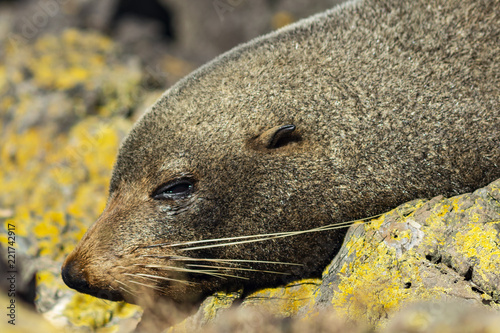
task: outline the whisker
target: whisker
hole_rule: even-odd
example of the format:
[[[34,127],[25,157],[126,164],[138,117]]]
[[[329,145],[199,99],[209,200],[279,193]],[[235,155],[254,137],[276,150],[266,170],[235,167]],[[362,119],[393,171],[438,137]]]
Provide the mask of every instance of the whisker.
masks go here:
[[[223,267],[217,266],[203,265],[189,264],[186,266],[191,267],[211,268],[213,268],[225,270],[231,270],[248,271],[261,272],[266,273],[279,274],[286,275],[290,275],[290,273],[273,271],[262,270],[246,268],[241,268],[237,267],[237,268],[227,266]]]
[[[245,280],[249,280],[249,278],[236,275],[230,274],[221,273],[216,271],[214,271],[211,273],[204,273],[207,271],[199,271],[203,273],[200,274],[205,274],[225,279],[225,277],[230,277]]]
[[[162,288],[155,286],[142,283],[139,282],[134,280],[128,280],[128,282],[136,284],[153,289],[161,292],[165,292],[164,288]]]
[[[179,249],[179,251],[184,251],[197,250],[211,248],[220,247],[250,243],[260,242],[268,240],[281,238],[299,235],[308,233],[321,231],[332,230],[343,228],[343,226],[333,225],[324,226],[315,228],[302,231],[282,232],[283,233],[268,234],[261,238],[257,239],[246,240],[219,244],[214,244],[198,246]]]
[[[231,277],[243,279],[248,280],[248,278],[235,275],[221,273],[216,270],[195,270],[191,269],[159,265],[154,265],[134,264],[138,266],[142,266],[146,268],[153,268],[165,270],[169,270],[183,272],[198,274],[203,274],[212,276],[217,277]]]
[[[118,288],[126,293],[130,293],[131,295],[131,292],[122,287],[120,287]],[[136,296],[135,294],[134,296]]]
[[[256,260],[234,259],[214,259],[198,258],[200,259],[185,257],[178,257],[178,259],[174,259],[172,260],[187,261],[203,261],[227,263],[258,263],[273,264],[286,265],[301,266],[305,266],[302,264],[286,262],[272,261]]]
[[[264,237],[283,236],[287,236],[291,234],[297,234],[301,233],[314,232],[326,230],[339,229],[344,227],[344,225],[348,225],[352,224],[358,221],[348,221],[350,222],[345,222],[318,227],[302,231],[279,232],[275,233],[262,234],[243,236],[232,237],[215,239],[210,239],[178,243],[170,244],[159,244],[159,246],[163,246],[167,245],[170,247],[176,247],[186,245],[198,244],[203,243],[212,242],[229,241],[243,239]]]
[[[143,248],[152,248],[165,246],[174,247],[198,244],[214,242],[219,242],[240,240],[247,239],[246,241],[225,243],[221,245],[209,245],[205,247],[194,247],[183,249],[181,250],[194,250],[222,246],[233,245],[253,242],[257,242],[272,239],[294,236],[306,233],[325,231],[339,229],[347,227],[358,222],[366,222],[374,218],[381,216],[382,214],[376,215],[361,219],[331,224],[301,231],[281,232],[273,233],[242,236],[223,238],[192,241],[171,244],[167,243],[154,244],[142,247]],[[261,238],[256,240],[249,240],[253,238]]]
[[[283,238],[297,235],[305,233],[317,231],[316,229],[312,230],[294,232],[280,233],[274,236],[266,236],[261,238],[239,241],[217,244],[204,245],[200,246],[190,247],[179,249],[179,251],[188,251],[211,248],[228,246],[233,245],[237,245],[249,243],[253,243],[265,241],[273,239]]]
[[[175,261],[206,261],[210,262],[231,263],[262,263],[266,264],[287,265],[300,266],[304,266],[303,264],[286,262],[272,261],[256,260],[234,259],[222,259],[200,258],[195,258],[179,256],[172,256],[164,255],[166,256],[150,255],[141,255],[141,257],[150,257],[160,259],[167,259]]]
[[[181,272],[187,272],[189,273],[193,271],[185,268],[172,266],[163,265],[145,264],[134,264],[134,266],[138,266],[146,268],[155,268],[159,269],[166,270]]]
[[[139,296],[134,292],[132,290],[128,285],[118,280],[115,281],[123,286],[124,287],[120,287],[120,289],[130,294],[135,297]]]
[[[134,277],[135,276],[143,278],[147,280],[153,281],[157,281],[155,279],[161,280],[172,281],[181,283],[189,285],[194,284],[198,284],[195,282],[193,282],[182,280],[171,278],[166,277],[140,273],[135,274],[125,273],[124,275],[132,276]]]

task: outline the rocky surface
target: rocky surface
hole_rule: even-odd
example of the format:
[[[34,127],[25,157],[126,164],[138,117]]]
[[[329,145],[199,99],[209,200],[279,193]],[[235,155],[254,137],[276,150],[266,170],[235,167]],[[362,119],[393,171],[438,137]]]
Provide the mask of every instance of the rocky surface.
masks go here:
[[[141,61],[148,77],[148,84],[163,88],[171,85],[197,67],[237,45],[297,20],[328,9],[345,0],[317,0],[312,3],[304,0],[190,0],[143,0],[139,2],[131,0],[74,0],[70,1],[56,0],[25,0],[0,3],[0,34],[6,42],[30,44],[46,34],[58,35],[70,28],[100,32],[121,45],[127,53],[136,55]]]

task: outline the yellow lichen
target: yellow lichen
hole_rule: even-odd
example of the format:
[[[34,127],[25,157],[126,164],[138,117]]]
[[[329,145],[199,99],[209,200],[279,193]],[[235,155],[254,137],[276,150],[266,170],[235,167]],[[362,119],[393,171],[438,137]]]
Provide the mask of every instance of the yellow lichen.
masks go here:
[[[129,110],[132,106],[136,105],[139,97],[143,92],[140,86],[141,74],[138,63],[133,61],[121,62],[118,56],[119,52],[118,47],[106,37],[96,33],[86,33],[75,30],[68,30],[59,36],[47,35],[37,40],[34,45],[20,44],[13,42],[13,46],[5,48],[4,59],[0,59],[4,65],[0,71],[0,115],[10,109],[15,108],[14,127],[22,123],[23,115],[36,114],[49,110],[48,114],[52,115],[62,113],[61,106],[66,107],[68,112],[73,112],[83,117],[88,110],[87,102],[80,93],[84,91],[96,91],[98,98],[96,109],[102,115],[109,116]],[[42,92],[67,91],[75,88],[72,101],[66,105],[61,105],[61,98],[47,100],[42,94],[34,94],[30,91],[13,89],[8,92],[9,83],[14,89],[18,83],[29,80],[32,85],[31,89],[38,89]]]
[[[311,308],[314,304],[314,299],[316,291],[321,284],[321,279],[304,279],[299,281],[291,283],[279,288],[269,288],[260,290],[246,297],[244,304],[246,306],[258,306],[265,309],[269,313],[271,313],[277,316],[288,317],[296,315],[298,311],[304,308]]]
[[[137,306],[120,302],[108,302],[83,294],[75,294],[67,305],[63,311],[63,315],[75,326],[84,326],[92,329],[96,329],[104,327],[111,322],[114,316],[117,316],[121,318],[127,318],[140,311],[140,308]]]
[[[0,147],[0,154],[7,157],[0,173],[0,186],[4,190],[0,197],[0,201],[3,207],[13,208],[14,216],[10,221],[17,227],[16,234],[20,236],[29,236],[27,229],[31,229],[36,237],[33,241],[38,242],[38,246],[33,246],[32,250],[42,250],[43,254],[58,256],[60,247],[54,246],[61,243],[60,232],[68,223],[81,236],[81,229],[86,228],[104,207],[106,201],[108,181],[114,157],[120,141],[116,125],[108,125],[96,119],[89,119],[82,122],[68,135],[62,135],[53,141],[45,141],[46,130],[33,128],[22,134],[11,133],[7,144]],[[17,148],[10,152],[12,144]],[[15,158],[8,158],[13,153]],[[67,237],[63,243],[68,242]]]
[[[203,311],[204,319],[208,321],[209,320],[213,320],[216,316],[219,309],[225,309],[230,307],[234,301],[240,297],[240,292],[234,293],[229,293],[219,292],[210,297],[209,301],[204,303],[203,307]]]
[[[55,36],[48,36],[40,38],[33,47],[33,56],[29,58],[27,68],[32,72],[35,83],[39,86],[48,89],[52,89],[63,90],[72,88],[80,84],[88,87],[89,83],[99,78],[102,72],[106,70],[106,63],[102,60],[104,56],[108,55],[113,52],[114,45],[108,38],[98,34],[92,33],[83,34],[77,30],[71,29],[64,32],[59,38]]]
[[[274,30],[275,29],[279,29],[294,22],[296,20],[294,16],[289,12],[285,11],[282,11],[277,13],[272,17],[271,24]]]
[[[142,92],[140,85],[141,71],[138,65],[132,61],[122,61],[118,47],[108,38],[97,33],[69,30],[57,36],[45,35],[30,44],[17,43],[14,39],[3,47],[0,53],[0,116],[7,121],[0,135],[0,157],[2,164],[0,171],[0,211],[9,211],[8,215],[0,216],[3,225],[11,224],[15,227],[16,239],[15,248],[32,256],[44,256],[43,265],[53,262],[50,271],[42,269],[38,274],[38,284],[52,288],[65,289],[60,278],[56,278],[57,268],[105,206],[111,169],[121,140],[131,127],[132,121],[121,117],[124,112],[137,106]],[[75,298],[73,302],[75,313],[88,306],[98,313],[92,325],[97,327],[107,322],[106,315],[121,315],[123,309],[100,307],[104,302],[100,300],[90,303],[84,298]],[[0,240],[7,241],[6,227],[0,230]],[[81,324],[88,324],[89,319],[82,319]],[[96,100],[88,100],[87,94]]]
[[[485,281],[489,281],[487,273],[496,273],[500,264],[500,248],[498,244],[498,232],[494,227],[492,223],[481,224],[477,223],[469,223],[463,230],[458,232],[455,236],[455,247],[459,252],[461,254],[468,258],[474,259],[475,264],[474,269],[475,273],[480,275]]]
[[[345,317],[366,322],[372,325],[383,325],[382,319],[399,310],[402,305],[412,301],[431,299],[436,297],[443,293],[442,288],[429,288],[424,286],[419,267],[422,260],[419,254],[410,249],[397,256],[394,248],[388,246],[382,241],[373,241],[374,230],[379,228],[385,216],[391,214],[390,212],[365,225],[366,234],[364,237],[352,238],[346,243],[350,254],[354,253],[357,259],[350,263],[344,263],[340,271],[341,282],[338,287],[339,291],[334,293],[332,303],[338,312]]]
[[[451,199],[446,199],[443,201],[438,203],[432,210],[430,216],[426,220],[425,232],[426,236],[423,241],[423,243],[426,247],[441,246],[445,246],[445,235],[439,231],[446,227],[443,217],[453,209],[457,204]]]
[[[54,275],[52,272],[41,270],[42,271],[38,271],[36,276],[37,280],[37,284],[44,284],[49,285],[53,284],[55,280]]]

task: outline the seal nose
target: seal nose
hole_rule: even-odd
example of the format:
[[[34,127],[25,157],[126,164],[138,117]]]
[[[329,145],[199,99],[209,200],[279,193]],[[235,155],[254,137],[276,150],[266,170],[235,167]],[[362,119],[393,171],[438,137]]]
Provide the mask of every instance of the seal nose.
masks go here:
[[[89,293],[91,289],[89,285],[75,261],[71,260],[67,261],[63,264],[62,271],[62,278],[65,283],[68,287],[72,288],[84,293]]]
[[[113,290],[101,289],[95,286],[91,286],[85,276],[78,260],[74,259],[73,260],[74,256],[70,255],[66,260],[62,267],[61,271],[61,275],[63,280],[67,286],[80,292],[104,299],[114,301],[124,301],[124,296],[120,293]]]

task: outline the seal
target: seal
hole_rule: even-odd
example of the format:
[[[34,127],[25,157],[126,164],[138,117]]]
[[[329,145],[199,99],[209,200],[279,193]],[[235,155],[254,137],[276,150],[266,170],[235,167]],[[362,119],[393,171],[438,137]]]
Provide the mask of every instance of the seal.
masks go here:
[[[107,207],[63,264],[62,277],[67,285],[79,291],[102,298],[137,302],[142,290],[150,289],[157,296],[181,304],[196,304],[215,291],[242,287],[247,290],[278,285],[294,279],[317,276],[339,250],[345,231],[323,227],[376,215],[412,199],[469,192],[500,177],[500,2],[496,0],[440,0],[430,1],[368,0],[350,2],[235,48],[212,61],[173,86],[139,120],[121,145],[111,178]]]

